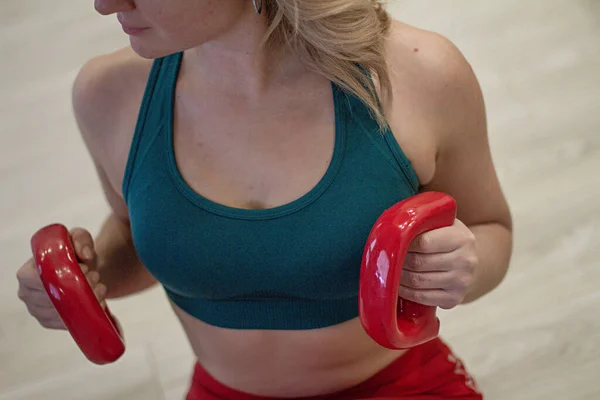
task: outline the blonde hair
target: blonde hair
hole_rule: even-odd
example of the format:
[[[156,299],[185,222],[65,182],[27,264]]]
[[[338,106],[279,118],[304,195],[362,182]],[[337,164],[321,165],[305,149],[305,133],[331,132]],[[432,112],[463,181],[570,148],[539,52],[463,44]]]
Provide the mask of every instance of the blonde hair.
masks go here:
[[[277,48],[282,45],[290,46],[307,66],[356,96],[368,107],[382,129],[388,126],[383,111],[383,105],[389,94],[390,82],[384,50],[384,38],[388,31],[391,23],[391,18],[379,0],[264,0],[269,26],[264,43]],[[371,76],[378,81],[379,94],[372,81]]]

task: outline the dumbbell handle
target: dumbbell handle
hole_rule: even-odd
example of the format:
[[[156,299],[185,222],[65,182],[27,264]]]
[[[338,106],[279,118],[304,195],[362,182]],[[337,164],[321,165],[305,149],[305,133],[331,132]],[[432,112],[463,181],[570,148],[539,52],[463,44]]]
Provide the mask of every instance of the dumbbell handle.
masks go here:
[[[425,306],[398,297],[403,264],[411,242],[419,235],[425,232],[453,225],[456,215],[456,202],[451,196],[437,192],[423,192],[400,202],[384,212],[376,222],[371,231],[364,249],[360,275],[359,296],[359,313],[361,322],[368,335],[383,347],[394,349],[407,349],[429,341],[439,335],[439,320],[436,315],[436,307]]]
[[[66,227],[59,224],[54,224],[45,227],[36,232],[31,239],[31,247],[34,260],[44,287],[60,317],[76,343],[87,358],[93,363],[102,365],[116,361],[125,352],[125,343],[117,321],[110,312],[107,306],[103,308],[97,300],[93,291],[79,265],[70,235]]]

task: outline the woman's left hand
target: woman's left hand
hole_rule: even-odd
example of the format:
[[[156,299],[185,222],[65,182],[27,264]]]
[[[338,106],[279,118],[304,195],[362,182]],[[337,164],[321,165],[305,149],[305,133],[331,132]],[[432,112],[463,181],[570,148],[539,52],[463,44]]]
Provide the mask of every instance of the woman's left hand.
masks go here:
[[[444,309],[451,309],[462,303],[473,280],[474,271],[478,261],[476,250],[476,238],[469,228],[456,218],[453,225],[423,233],[414,239],[409,249],[402,272],[399,296],[417,303],[430,306],[437,306]]]

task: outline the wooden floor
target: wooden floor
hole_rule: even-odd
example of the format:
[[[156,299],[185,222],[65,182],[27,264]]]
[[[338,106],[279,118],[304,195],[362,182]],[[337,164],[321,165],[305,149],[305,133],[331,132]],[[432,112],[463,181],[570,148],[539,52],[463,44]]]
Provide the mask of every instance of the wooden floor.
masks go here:
[[[462,0],[389,1],[395,18],[439,32],[453,40],[470,60],[482,84],[488,110],[490,134],[494,157],[514,214],[516,229],[516,245],[511,271],[500,288],[477,303],[442,314],[443,334],[466,363],[490,400],[571,400],[600,399],[600,2],[596,0],[514,0],[492,1]],[[91,56],[127,44],[114,19],[96,16],[91,1],[2,0],[0,6],[0,271],[0,400],[50,399],[55,400],[181,400],[194,359],[160,289],[126,300],[111,303],[127,332],[128,350],[122,361],[102,368],[87,363],[66,333],[45,331],[28,315],[16,296],[15,270],[29,257],[29,236],[42,225],[56,221],[96,231],[107,210],[91,164],[76,130],[70,107],[70,85],[80,65]]]

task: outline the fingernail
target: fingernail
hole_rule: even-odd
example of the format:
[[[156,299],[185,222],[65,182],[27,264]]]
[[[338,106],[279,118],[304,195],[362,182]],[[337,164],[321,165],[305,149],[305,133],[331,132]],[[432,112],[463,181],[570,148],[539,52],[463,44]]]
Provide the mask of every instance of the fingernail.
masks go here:
[[[92,271],[89,275],[90,278],[93,283],[98,283],[100,279],[99,273],[95,271]]]
[[[73,243],[75,250],[76,253],[78,254],[82,254],[82,247],[80,242],[74,240]]]
[[[102,284],[99,284],[96,288],[96,293],[99,298],[103,298],[106,296],[107,290],[106,286]]]
[[[91,260],[93,257],[93,252],[90,247],[86,246],[85,246],[82,251],[83,257],[86,259]]]

